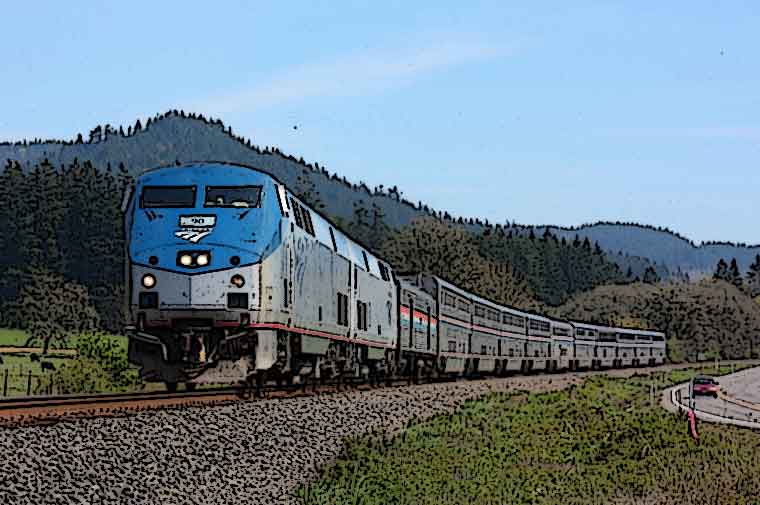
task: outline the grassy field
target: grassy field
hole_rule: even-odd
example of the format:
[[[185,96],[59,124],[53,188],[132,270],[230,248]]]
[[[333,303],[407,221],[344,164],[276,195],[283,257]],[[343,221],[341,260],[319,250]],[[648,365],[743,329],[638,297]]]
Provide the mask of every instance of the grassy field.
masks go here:
[[[737,428],[700,423],[701,441],[699,446],[688,437],[685,420],[663,410],[656,401],[650,403],[650,388],[654,382],[659,389],[690,379],[692,372],[681,371],[627,379],[589,378],[584,385],[559,392],[540,394],[496,394],[468,403],[456,414],[439,416],[425,422],[412,424],[391,441],[381,434],[373,434],[349,441],[337,463],[325,471],[321,480],[298,491],[302,503],[309,504],[547,504],[649,504],[760,503],[760,435]]]
[[[39,377],[43,376],[47,373],[42,371],[40,363],[31,361],[29,355],[25,354],[12,354],[14,355],[3,354],[0,366],[0,397],[5,392],[7,396],[27,395],[29,374],[30,371],[32,376],[31,389],[31,393],[34,393],[39,381]],[[41,360],[52,363],[57,369],[72,358],[66,357],[57,357],[50,355]],[[7,386],[6,383],[6,370],[7,372]]]
[[[0,347],[24,347],[28,336],[24,330],[0,328]],[[50,344],[50,349],[76,349],[77,337],[71,337],[64,340],[53,339]],[[126,352],[127,340],[126,336],[116,335],[109,335],[109,338],[118,343]],[[30,347],[42,347],[42,342],[33,341]]]
[[[22,330],[0,328],[0,347],[6,346],[15,347],[21,347],[25,344],[27,337],[26,333]]]
[[[43,371],[39,361],[32,361],[30,353],[14,353],[0,353],[0,396],[11,396],[26,395],[28,391],[34,394],[44,393],[47,389],[38,385],[50,380],[51,370]],[[69,366],[78,364],[77,357],[55,352],[64,349],[78,349],[80,337],[72,337],[62,341],[53,341],[47,355],[39,357],[42,361],[51,362],[58,372]],[[100,364],[106,367],[113,364],[113,358],[126,360],[127,346],[127,337],[115,335],[102,335],[102,339],[112,344],[113,350],[109,351],[107,359]],[[0,347],[21,347],[25,344],[27,337],[25,332],[21,330],[0,329]],[[88,375],[98,374],[103,375],[100,369],[90,369],[75,371],[82,376],[82,381],[87,381]],[[101,380],[96,383],[107,390],[113,389],[107,380]],[[32,347],[42,346],[40,342],[33,342]],[[31,387],[29,387],[29,375],[31,371]]]

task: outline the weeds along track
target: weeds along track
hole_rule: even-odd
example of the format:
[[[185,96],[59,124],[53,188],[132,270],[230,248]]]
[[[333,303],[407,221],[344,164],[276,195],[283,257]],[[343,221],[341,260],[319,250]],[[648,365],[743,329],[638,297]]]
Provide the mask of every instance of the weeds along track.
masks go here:
[[[409,379],[396,379],[387,384],[375,386],[366,382],[346,381],[301,385],[282,385],[266,384],[256,393],[253,389],[232,387],[216,388],[171,393],[162,391],[125,393],[108,393],[89,395],[42,396],[0,399],[0,427],[17,427],[35,425],[43,425],[94,417],[122,417],[144,411],[193,406],[200,407],[217,406],[243,401],[254,401],[259,397],[269,399],[306,397],[336,393],[347,390],[370,390],[382,387],[392,387],[412,384]],[[532,374],[550,382],[554,379],[602,374],[619,377],[700,366],[694,363],[670,364],[653,367],[614,369],[575,372]],[[474,378],[460,378],[449,380],[429,380],[428,383],[449,382],[460,380],[486,380],[492,377],[485,376]],[[760,361],[728,361],[722,365],[760,363]],[[702,363],[706,368],[712,365]]]

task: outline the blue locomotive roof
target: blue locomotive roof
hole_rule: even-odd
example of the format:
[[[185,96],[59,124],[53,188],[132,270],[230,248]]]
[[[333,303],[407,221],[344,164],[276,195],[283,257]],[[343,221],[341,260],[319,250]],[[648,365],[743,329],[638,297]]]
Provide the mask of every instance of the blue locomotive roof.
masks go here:
[[[126,226],[130,259],[135,263],[187,273],[199,273],[228,268],[234,264],[245,265],[259,262],[279,245],[281,216],[274,179],[265,173],[244,166],[209,162],[155,169],[144,173],[137,180],[126,214]],[[178,263],[180,252],[211,252],[211,260],[209,265],[185,267]]]

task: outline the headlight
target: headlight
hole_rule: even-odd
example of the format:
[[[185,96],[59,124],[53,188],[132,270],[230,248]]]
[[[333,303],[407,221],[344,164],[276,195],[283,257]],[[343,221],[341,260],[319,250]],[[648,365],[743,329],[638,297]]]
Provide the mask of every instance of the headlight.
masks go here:
[[[184,254],[182,255],[181,255],[179,260],[181,265],[186,266],[191,266],[192,264],[192,256],[188,254]]]
[[[238,288],[242,288],[244,286],[245,282],[245,281],[242,275],[236,274],[231,279],[231,284]]]
[[[149,289],[155,286],[156,282],[156,278],[151,274],[144,274],[141,281],[144,287]]]
[[[209,262],[209,258],[208,254],[202,253],[197,256],[196,261],[197,265],[202,266],[207,266]]]

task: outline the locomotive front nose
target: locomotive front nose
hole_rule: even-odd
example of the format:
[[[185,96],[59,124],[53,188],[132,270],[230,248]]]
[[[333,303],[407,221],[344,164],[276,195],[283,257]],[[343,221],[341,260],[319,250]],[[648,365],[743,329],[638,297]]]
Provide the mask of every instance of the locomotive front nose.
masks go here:
[[[191,265],[184,271],[174,271],[140,265],[132,265],[133,285],[140,287],[134,291],[132,303],[142,309],[154,308],[164,310],[215,310],[240,309],[251,310],[257,308],[259,301],[259,289],[260,263],[234,266],[228,266],[218,270],[200,271]],[[213,266],[215,254],[208,254],[209,264]]]

